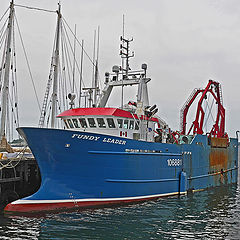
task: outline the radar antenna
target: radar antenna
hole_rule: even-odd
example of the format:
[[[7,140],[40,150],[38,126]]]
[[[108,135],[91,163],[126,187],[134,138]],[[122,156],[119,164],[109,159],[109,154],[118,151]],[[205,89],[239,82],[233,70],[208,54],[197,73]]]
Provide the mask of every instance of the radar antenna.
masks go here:
[[[122,69],[121,68],[123,74],[125,73],[125,78],[124,75],[123,75],[123,79],[126,78],[127,80],[128,76],[129,70],[131,70],[129,64],[129,59],[133,57],[134,57],[134,52],[131,53],[131,55],[129,54],[130,42],[134,41],[133,40],[133,38],[129,39],[127,39],[122,36],[121,35],[120,40],[123,42],[120,45],[120,50],[121,48],[120,53],[121,57],[124,61],[125,58],[125,64],[123,64]]]

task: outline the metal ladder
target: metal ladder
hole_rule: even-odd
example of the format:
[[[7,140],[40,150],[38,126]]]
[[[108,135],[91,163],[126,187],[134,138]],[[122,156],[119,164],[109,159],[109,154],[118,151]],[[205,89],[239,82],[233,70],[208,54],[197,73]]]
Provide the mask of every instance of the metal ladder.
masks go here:
[[[52,79],[53,75],[53,63],[54,59],[52,56],[51,67],[51,68],[47,84],[46,91],[44,97],[43,103],[41,111],[41,115],[39,121],[39,127],[43,127],[45,119],[46,113],[46,109],[49,96],[49,93],[51,88],[53,77]]]

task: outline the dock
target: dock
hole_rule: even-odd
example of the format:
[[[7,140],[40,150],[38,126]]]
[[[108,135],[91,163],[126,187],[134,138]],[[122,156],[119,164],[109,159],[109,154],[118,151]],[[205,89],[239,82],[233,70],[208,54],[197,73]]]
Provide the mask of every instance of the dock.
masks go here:
[[[0,211],[9,203],[13,201],[30,195],[34,193],[39,189],[41,182],[41,177],[39,169],[36,160],[32,157],[21,157],[23,158],[1,159],[0,162]]]

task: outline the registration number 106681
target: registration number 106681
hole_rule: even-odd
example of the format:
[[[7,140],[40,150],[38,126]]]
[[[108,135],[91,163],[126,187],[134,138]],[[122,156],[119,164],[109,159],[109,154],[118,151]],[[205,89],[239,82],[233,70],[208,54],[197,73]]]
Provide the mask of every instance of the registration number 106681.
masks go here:
[[[182,159],[176,159],[178,158],[174,159],[167,159],[167,162],[168,166],[181,166],[182,164]]]

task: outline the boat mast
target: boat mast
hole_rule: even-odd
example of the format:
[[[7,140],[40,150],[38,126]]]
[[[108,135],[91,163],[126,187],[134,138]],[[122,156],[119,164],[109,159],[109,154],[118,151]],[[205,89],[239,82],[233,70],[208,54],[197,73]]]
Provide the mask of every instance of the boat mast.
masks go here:
[[[60,37],[60,33],[61,17],[62,19],[61,12],[61,7],[60,3],[58,3],[59,8],[58,6],[57,16],[58,14],[57,21],[56,40],[55,48],[54,53],[54,73],[53,86],[52,101],[52,105],[51,124],[51,128],[54,128],[55,126],[56,113],[57,103],[57,99],[58,81],[58,76],[59,58],[59,47]]]
[[[80,89],[79,98],[79,108],[81,107],[81,103],[82,91],[82,80],[83,66],[83,50],[84,40],[82,40],[81,49],[81,58],[80,73],[80,80],[79,91]]]
[[[96,107],[97,101],[97,97],[99,89],[98,82],[98,67],[99,51],[99,40],[100,28],[98,25],[97,38],[97,56],[95,60],[94,58],[95,64],[94,80],[94,86],[93,84],[94,92],[94,107]]]
[[[121,92],[121,109],[123,109],[123,105],[124,93],[123,76],[122,75],[122,85],[121,89],[122,87]],[[123,27],[122,31],[123,29],[122,36],[124,39],[125,35],[125,16],[123,13],[123,24],[122,22],[123,26],[121,27]],[[125,68],[124,67],[124,58],[122,58],[122,62],[121,69]]]
[[[95,104],[94,99],[95,93],[94,89],[95,91],[95,81],[96,83],[95,78],[95,60],[96,44],[96,30],[94,30],[94,35],[93,50],[93,64],[92,79],[92,87],[93,88],[89,89],[89,107],[95,107],[94,104]],[[92,96],[92,92],[93,94],[93,99]]]
[[[11,56],[11,50],[12,30],[13,25],[14,7],[14,1],[12,0],[10,4],[10,10],[8,24],[7,38],[6,41],[7,41],[6,48],[5,63],[4,80],[2,89],[1,106],[1,130],[0,128],[1,140],[5,135],[6,121],[7,109],[8,105],[9,77],[10,66]]]

